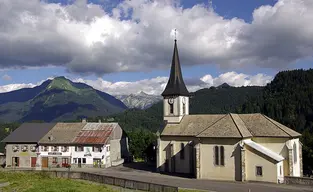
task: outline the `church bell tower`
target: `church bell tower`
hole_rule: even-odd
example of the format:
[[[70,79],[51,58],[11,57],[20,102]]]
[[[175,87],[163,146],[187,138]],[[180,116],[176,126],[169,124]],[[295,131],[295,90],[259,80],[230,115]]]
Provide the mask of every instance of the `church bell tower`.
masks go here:
[[[180,122],[184,115],[188,115],[189,113],[189,96],[190,94],[187,89],[184,82],[182,75],[181,69],[178,52],[177,45],[177,41],[175,37],[174,46],[174,50],[172,60],[170,75],[168,82],[165,89],[161,95],[163,96],[163,113],[164,121],[167,121],[167,123],[180,123]]]

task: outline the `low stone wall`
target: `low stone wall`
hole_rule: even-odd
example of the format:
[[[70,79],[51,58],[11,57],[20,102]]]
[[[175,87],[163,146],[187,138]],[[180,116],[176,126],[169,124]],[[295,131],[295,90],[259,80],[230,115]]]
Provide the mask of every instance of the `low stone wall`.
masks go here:
[[[103,175],[92,173],[83,172],[69,171],[38,171],[32,170],[24,171],[20,170],[16,170],[14,171],[27,172],[40,172],[44,174],[47,174],[52,177],[64,178],[77,179],[81,179],[99,183],[116,186],[129,189],[146,191],[157,192],[178,192],[178,187],[177,187],[162,185],[154,183],[148,183],[139,181],[131,180]]]
[[[97,174],[81,172],[81,179],[97,182],[106,184],[111,185],[119,186],[119,187],[137,190],[147,191],[158,192],[177,192],[179,188],[175,187],[162,185],[153,183],[149,183],[132,180],[125,179],[121,178],[111,177]]]
[[[284,179],[285,184],[293,184],[306,185],[313,186],[313,178],[305,177],[299,177],[285,176]]]

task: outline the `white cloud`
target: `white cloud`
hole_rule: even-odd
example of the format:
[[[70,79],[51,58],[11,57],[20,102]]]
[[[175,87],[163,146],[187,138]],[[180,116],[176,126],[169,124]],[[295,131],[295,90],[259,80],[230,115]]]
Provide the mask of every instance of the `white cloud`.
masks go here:
[[[284,69],[296,61],[312,57],[313,47],[313,27],[311,23],[313,16],[313,2],[304,0],[280,0],[273,6],[263,6],[254,10],[252,23],[247,23],[237,18],[226,19],[215,13],[213,9],[200,5],[184,10],[175,0],[165,0],[153,1],[141,0],[123,1],[112,11],[113,15],[106,13],[100,5],[88,4],[86,0],[79,0],[69,5],[54,4],[36,0],[0,0],[0,68],[46,66],[65,66],[69,72],[99,74],[123,71],[141,71],[168,67],[171,60],[173,28],[177,28],[181,61],[184,65],[215,63],[222,69],[229,71],[234,70],[239,67],[262,67],[278,69]],[[131,20],[120,18],[124,15],[129,16]],[[126,14],[131,11],[131,15]]]
[[[168,81],[168,77],[157,77],[155,78],[147,79],[131,82],[122,81],[118,82],[112,82],[106,81],[99,77],[97,80],[90,80],[81,78],[71,79],[74,82],[79,82],[87,84],[98,90],[108,93],[112,95],[123,95],[134,94],[138,93],[142,91],[146,93],[156,95],[160,95],[164,89]],[[204,76],[199,79],[185,79],[185,83],[189,91],[193,92],[203,88],[208,88],[212,86],[217,86],[223,83],[227,83],[232,86],[238,87],[239,86],[261,86],[265,85],[271,81],[273,77],[262,74],[252,75],[248,75],[240,73],[232,72],[228,72],[215,77],[215,78],[208,74]],[[12,84],[0,86],[0,93],[7,92],[23,88],[32,87],[42,84],[44,81],[54,79],[50,77],[35,84],[30,83],[28,84]]]
[[[6,74],[5,73],[2,77],[3,80],[8,81],[12,80],[12,77]]]
[[[143,91],[149,94],[160,95],[164,89],[168,81],[168,77],[155,77],[157,78],[148,79],[132,82],[117,82],[113,83],[99,78],[96,80],[85,80],[81,78],[77,79],[73,79],[73,81],[85,83],[101,91],[103,91],[113,95],[122,95],[135,94]],[[214,78],[209,74],[204,76],[199,79],[186,79],[185,82],[189,91],[193,92],[203,88],[208,88],[212,86],[216,86],[226,83],[230,85],[235,87],[242,86],[263,86],[270,82],[274,78],[263,74],[252,75],[248,75],[240,73],[232,72],[228,72],[218,76]]]
[[[37,86],[34,84],[31,83],[27,84],[11,84],[0,86],[0,93],[10,92],[16,90],[24,88],[31,88]]]
[[[44,81],[53,79],[54,78],[50,77],[46,79],[38,82],[36,84],[30,83],[25,83],[9,84],[1,86],[0,87],[0,93],[10,92],[13,91],[24,88],[32,88],[36,86],[41,85]]]

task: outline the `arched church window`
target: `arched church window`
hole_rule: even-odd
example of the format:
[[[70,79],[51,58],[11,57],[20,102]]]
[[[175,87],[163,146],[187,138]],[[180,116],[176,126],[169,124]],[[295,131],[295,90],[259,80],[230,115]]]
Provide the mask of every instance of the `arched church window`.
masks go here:
[[[184,102],[183,104],[183,114],[187,113],[186,112],[186,106]]]
[[[218,146],[215,146],[214,149],[214,161],[215,165],[219,165],[219,150]]]
[[[294,164],[295,163],[297,162],[297,148],[296,143],[294,143],[293,148]]]
[[[224,147],[222,146],[220,146],[220,165],[224,166]]]
[[[225,161],[224,148],[223,146],[214,146],[214,163],[216,166],[220,165],[218,166],[223,166],[225,165]]]
[[[184,151],[185,148],[184,143],[181,143],[180,157],[180,159],[184,159],[185,153],[185,149]]]

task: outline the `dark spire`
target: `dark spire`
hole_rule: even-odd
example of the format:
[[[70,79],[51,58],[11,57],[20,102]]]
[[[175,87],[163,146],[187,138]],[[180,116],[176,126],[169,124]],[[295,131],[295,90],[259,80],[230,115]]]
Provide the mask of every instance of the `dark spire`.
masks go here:
[[[190,95],[187,89],[183,80],[181,69],[178,52],[177,45],[177,41],[175,36],[174,50],[173,55],[171,68],[170,75],[167,85],[165,89],[162,94],[163,98],[165,96],[176,96],[174,95],[183,96],[188,96]]]

